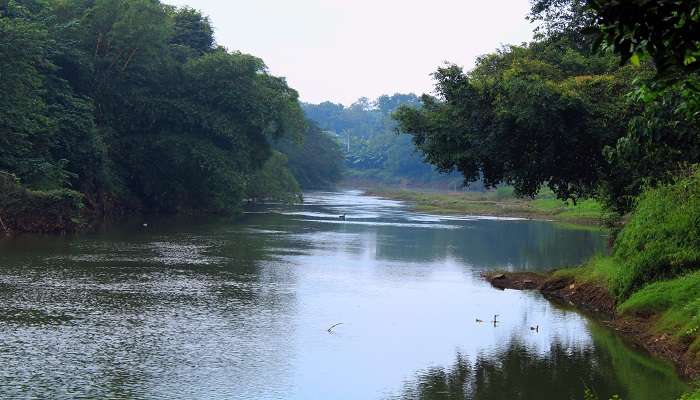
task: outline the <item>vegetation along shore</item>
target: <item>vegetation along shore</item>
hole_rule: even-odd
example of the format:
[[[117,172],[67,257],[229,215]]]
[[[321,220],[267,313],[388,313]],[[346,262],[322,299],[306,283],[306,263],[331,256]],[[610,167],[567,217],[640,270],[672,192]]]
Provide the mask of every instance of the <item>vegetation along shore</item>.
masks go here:
[[[201,11],[156,0],[13,0],[0,2],[0,237],[29,233],[73,233],[100,222],[147,214],[238,215],[247,204],[260,202],[297,203],[305,189],[330,189],[343,179],[375,182],[369,194],[410,202],[417,212],[520,217],[608,228],[610,252],[579,265],[544,274],[503,271],[484,275],[495,288],[539,290],[547,297],[595,313],[609,325],[653,354],[672,362],[685,379],[700,380],[700,42],[700,8],[697,0],[620,1],[612,0],[530,0],[528,20],[536,26],[531,40],[503,46],[476,58],[467,71],[463,62],[440,64],[433,73],[434,89],[421,96],[409,93],[362,98],[348,107],[327,101],[318,104],[304,103],[285,77],[274,75],[261,58],[217,44],[212,23]],[[313,232],[320,225],[338,226],[359,205],[342,203],[322,212],[295,212],[294,232]],[[384,256],[366,267],[381,268],[392,250],[422,266],[428,259],[408,250],[434,241],[412,236],[365,253]],[[203,253],[226,246],[191,243],[175,248],[159,237],[158,243],[128,247],[168,253]],[[27,297],[15,296],[15,283],[34,280],[15,277],[26,268],[4,270],[4,294],[26,309]],[[261,263],[240,259],[251,251],[231,245],[229,261],[232,272],[246,268],[246,280]],[[454,193],[388,189],[380,185],[454,188]],[[451,241],[434,242],[445,253],[468,242],[445,230]],[[311,230],[297,214],[332,216],[332,221],[315,221]],[[344,240],[332,250],[348,247],[353,230],[347,229],[332,236]],[[400,233],[411,233],[415,224],[383,223]],[[281,247],[286,239],[274,226],[270,241]],[[499,252],[485,240],[477,242],[482,252]],[[257,226],[240,235],[240,243],[259,230]],[[576,264],[594,250],[579,258],[550,265]],[[411,43],[411,57],[422,56],[420,49]],[[41,256],[40,267],[59,257]],[[700,400],[700,390],[682,398]],[[239,315],[225,313],[227,325]],[[386,69],[378,59],[370,63],[362,63]],[[461,182],[474,192],[458,192]],[[33,287],[25,293],[39,293],[44,287]],[[520,227],[529,222],[502,221]],[[419,42],[446,40],[446,35]],[[45,286],[61,280],[52,275]],[[383,235],[373,230],[372,241]]]
[[[516,195],[536,198],[544,186],[561,200],[580,202],[582,209],[589,208],[581,199],[593,199],[601,206],[610,235],[611,255],[592,258],[584,266],[556,271],[547,276],[502,274],[488,275],[492,284],[505,288],[539,288],[545,295],[603,313],[622,334],[635,339],[653,353],[674,362],[684,377],[697,379],[700,354],[700,188],[700,136],[699,43],[697,39],[700,16],[696,1],[655,1],[642,4],[607,1],[560,1],[534,0],[530,19],[539,22],[538,40],[523,46],[509,46],[479,58],[471,71],[449,63],[435,71],[436,95],[423,95],[420,108],[401,106],[394,114],[400,131],[409,133],[424,157],[442,171],[460,171],[466,182],[480,182],[491,190],[505,184],[514,187]],[[418,208],[482,213],[500,209],[503,215],[537,207],[537,199],[508,210],[503,202],[480,203],[461,198],[404,194],[415,199]],[[684,398],[699,399],[700,391]]]
[[[367,194],[408,202],[414,211],[441,214],[460,214],[540,219],[595,226],[600,224],[604,214],[600,203],[592,199],[583,200],[575,203],[567,202],[557,199],[551,194],[541,194],[532,199],[515,197],[511,188],[501,188],[497,190],[484,192],[458,192],[450,193],[409,189],[383,188],[367,189]]]
[[[3,234],[28,232],[57,233],[74,232],[102,219],[117,219],[132,214],[235,214],[250,200],[296,201],[303,188],[330,187],[340,178],[343,156],[338,143],[305,117],[296,90],[288,86],[285,79],[272,75],[261,58],[224,48],[216,42],[210,19],[191,7],[177,7],[156,1],[20,1],[0,2],[0,152],[0,212]]]
[[[508,272],[490,273],[483,275],[493,286],[502,289],[538,290],[548,298],[592,312],[621,334],[655,355],[673,362],[681,375],[690,380],[700,379],[700,300],[697,295],[700,290],[700,274],[695,268],[700,258],[700,236],[698,229],[700,218],[700,171],[669,185],[645,191],[640,198],[626,225],[619,232],[610,256],[597,256],[583,266],[553,271],[547,274]]]

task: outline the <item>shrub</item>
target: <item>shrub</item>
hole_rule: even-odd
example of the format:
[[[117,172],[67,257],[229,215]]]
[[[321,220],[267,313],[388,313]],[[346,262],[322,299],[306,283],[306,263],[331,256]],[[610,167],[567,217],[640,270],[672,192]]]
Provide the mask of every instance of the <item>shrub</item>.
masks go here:
[[[255,202],[276,201],[290,203],[294,203],[302,200],[302,192],[297,182],[292,174],[287,167],[287,158],[281,153],[275,151],[270,159],[265,164],[262,169],[252,176],[249,180],[247,191],[248,197],[251,201]]]
[[[618,296],[625,297],[649,282],[673,277],[700,267],[700,170],[696,169],[692,175],[678,179],[675,183],[646,190],[640,197],[629,220],[618,236],[614,250],[614,255],[622,267],[612,287]]]
[[[12,232],[35,232],[42,233],[71,232],[76,230],[82,224],[81,213],[83,206],[83,195],[73,190],[65,189],[46,191],[35,191],[24,188],[15,176],[7,173],[0,173],[0,216],[5,227],[0,226],[0,230],[6,228]]]

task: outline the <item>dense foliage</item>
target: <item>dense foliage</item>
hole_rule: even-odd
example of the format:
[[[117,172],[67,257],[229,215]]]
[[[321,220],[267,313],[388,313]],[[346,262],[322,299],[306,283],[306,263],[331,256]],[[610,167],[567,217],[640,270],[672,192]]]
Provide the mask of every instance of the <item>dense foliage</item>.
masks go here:
[[[65,189],[59,189],[43,191],[36,191],[27,189],[21,185],[13,175],[0,172],[0,210],[8,210],[12,212],[0,214],[0,234],[10,233],[10,229],[16,230],[46,233],[61,232],[66,232],[74,230],[81,226],[84,222],[81,217],[82,203],[82,195],[74,191]],[[41,217],[37,219],[37,212]]]
[[[613,253],[624,267],[617,280],[616,291],[621,295],[626,295],[649,282],[664,278],[673,277],[700,267],[700,170],[689,177],[679,179],[673,184],[650,188],[641,195],[630,219],[618,236]]]
[[[700,171],[696,167],[670,183],[647,188],[640,196],[629,219],[619,234],[610,256],[597,256],[584,267],[558,271],[557,276],[572,275],[578,283],[594,283],[606,287],[617,300],[617,310],[622,317],[631,316],[635,319],[649,320],[653,335],[665,335],[673,339],[685,353],[684,358],[696,366],[700,361]],[[691,398],[697,397],[700,392],[696,392]]]
[[[400,105],[420,106],[420,100],[413,94],[395,94],[391,96],[384,95],[373,101],[363,98],[347,107],[329,102],[317,104],[303,104],[304,111],[309,119],[316,121],[321,128],[335,136],[344,151],[349,179],[358,179],[364,182],[394,184],[398,183],[426,185],[455,181],[455,175],[447,176],[439,174],[434,167],[424,161],[409,137],[395,134],[396,124],[390,116]]]
[[[269,74],[263,61],[253,56],[231,51],[216,45],[208,18],[192,8],[177,8],[152,0],[12,0],[0,3],[0,143],[0,170],[14,174],[24,187],[36,191],[73,190],[83,195],[87,211],[96,214],[130,210],[165,212],[228,212],[236,210],[249,195],[251,178],[255,176],[256,197],[260,195],[260,175],[256,175],[263,167],[285,170],[263,176],[288,177],[286,184],[261,186],[284,189],[297,187],[281,156],[271,163],[272,143],[286,137],[302,143],[307,127],[296,93],[283,79]],[[287,197],[287,193],[269,193],[265,197]],[[335,172],[326,182],[338,179]]]
[[[287,158],[281,153],[275,151],[272,156],[268,159],[261,169],[256,172],[249,180],[248,189],[247,193],[250,200],[256,202],[263,202],[268,200],[288,202],[294,202],[302,199],[301,189],[291,172],[286,168]]]
[[[687,73],[700,70],[700,9],[696,0],[621,1],[617,0],[532,0],[532,19],[543,22],[548,33],[557,33],[578,31],[592,35],[597,47],[604,43],[612,48],[621,58],[622,64],[632,59],[636,63],[640,57],[650,56],[662,75],[683,71]]]
[[[416,144],[425,154],[427,159],[444,171],[459,170],[468,183],[483,178],[486,185],[492,187],[502,183],[512,184],[519,194],[534,196],[545,183],[561,198],[579,198],[594,195],[601,176],[609,172],[602,149],[615,143],[625,132],[625,121],[634,109],[625,100],[623,94],[631,89],[629,76],[644,72],[618,68],[614,58],[607,56],[589,57],[565,40],[557,40],[523,46],[512,46],[480,58],[472,71],[466,73],[458,66],[446,65],[434,73],[438,97],[424,96],[422,109],[401,107],[395,115],[402,131],[412,133]]]
[[[323,131],[312,121],[308,121],[308,126],[304,139],[301,143],[295,140],[285,139],[276,143],[276,147],[288,157],[288,166],[296,180],[302,189],[326,189],[332,187],[342,178],[344,170],[344,155],[338,143],[333,136]]]
[[[546,33],[538,36],[538,41],[522,46],[511,46],[480,58],[473,70],[466,72],[454,65],[443,66],[435,74],[437,97],[422,96],[423,108],[401,107],[395,115],[402,130],[412,134],[416,144],[425,154],[427,159],[444,171],[459,170],[468,182],[483,178],[488,187],[509,182],[519,194],[533,196],[545,184],[561,198],[600,197],[610,210],[621,214],[630,211],[642,187],[671,180],[676,173],[700,161],[700,136],[696,130],[700,120],[699,95],[690,88],[696,80],[693,74],[662,89],[658,84],[658,69],[652,62],[642,60],[631,64],[620,64],[620,58],[610,50],[591,54],[592,38],[583,33],[597,17],[585,2],[573,0],[534,1],[535,17],[543,20]]]

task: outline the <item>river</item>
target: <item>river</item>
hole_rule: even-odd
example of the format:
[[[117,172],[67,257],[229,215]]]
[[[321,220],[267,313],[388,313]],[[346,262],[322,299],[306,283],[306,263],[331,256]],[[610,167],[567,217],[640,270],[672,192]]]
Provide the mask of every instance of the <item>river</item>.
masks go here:
[[[411,212],[403,203],[362,195],[359,191],[307,193],[304,205],[259,207],[234,220],[223,218],[144,219],[95,233],[66,237],[25,236],[0,242],[0,398],[239,399],[582,399],[586,387],[606,400],[612,393],[631,400],[672,400],[686,389],[669,365],[631,349],[613,333],[574,311],[554,305],[536,293],[494,290],[478,276],[482,270],[543,270],[577,264],[605,249],[606,238],[600,231],[563,226],[547,222],[496,218],[433,216]],[[498,313],[497,324],[489,322]]]

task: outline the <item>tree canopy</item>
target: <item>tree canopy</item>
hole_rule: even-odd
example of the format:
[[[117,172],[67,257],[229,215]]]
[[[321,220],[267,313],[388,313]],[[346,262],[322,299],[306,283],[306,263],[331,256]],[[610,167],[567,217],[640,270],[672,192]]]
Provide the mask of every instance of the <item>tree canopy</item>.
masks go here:
[[[463,173],[466,183],[482,178],[488,187],[503,183],[512,184],[520,195],[534,196],[543,185],[549,186],[562,200],[598,196],[614,211],[624,213],[632,207],[635,197],[644,186],[667,180],[690,164],[700,161],[700,140],[698,133],[698,97],[691,84],[697,80],[692,73],[686,73],[681,82],[669,88],[658,90],[660,67],[654,62],[657,57],[672,58],[667,51],[663,56],[656,47],[650,58],[635,58],[631,64],[624,61],[632,59],[611,38],[611,29],[626,29],[596,11],[598,6],[612,7],[625,2],[584,2],[576,0],[533,1],[533,18],[544,22],[537,40],[527,45],[507,47],[479,58],[474,69],[466,72],[454,65],[444,65],[434,74],[437,96],[422,96],[422,108],[401,107],[395,114],[401,131],[412,134],[414,141],[429,161],[444,171],[456,170]],[[587,32],[597,25],[602,39],[613,41],[609,47],[592,53],[595,36]],[[678,26],[679,41],[690,40],[685,31],[697,29],[698,21],[690,19],[689,26]],[[679,1],[677,7],[685,7],[685,2]],[[692,66],[686,62],[683,67],[690,70]],[[641,35],[637,40],[647,44]]]
[[[236,210],[249,195],[251,179],[264,168],[285,169],[269,176],[293,178],[287,171],[285,157],[273,156],[274,143],[285,138],[302,143],[308,127],[296,93],[283,79],[270,74],[261,58],[217,46],[209,19],[196,10],[165,5],[156,0],[13,0],[0,3],[0,132],[0,170],[14,174],[24,187],[35,190],[68,189],[83,193],[88,210],[95,213],[141,210],[164,212],[198,211],[227,212]],[[271,187],[298,189],[296,182]],[[337,148],[327,141],[321,144],[332,151]],[[339,174],[335,170],[327,182],[335,181]]]
[[[631,60],[636,64],[641,57],[650,56],[659,72],[663,74],[682,71],[687,73],[698,71],[700,64],[700,8],[695,0],[662,0],[648,1],[644,0],[630,1],[604,0],[532,0],[532,19],[543,22],[548,33],[577,32],[592,36],[597,48],[602,44],[610,46],[621,58],[622,65]]]
[[[350,179],[357,179],[374,183],[431,185],[456,179],[454,175],[440,175],[431,164],[426,163],[409,138],[395,133],[396,122],[392,120],[391,114],[402,105],[420,106],[420,99],[414,94],[398,94],[384,95],[374,100],[363,98],[349,106],[327,102],[317,104],[303,104],[304,111],[309,119],[317,122],[322,129],[331,133],[341,145],[346,160],[347,174]]]

